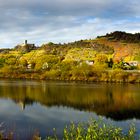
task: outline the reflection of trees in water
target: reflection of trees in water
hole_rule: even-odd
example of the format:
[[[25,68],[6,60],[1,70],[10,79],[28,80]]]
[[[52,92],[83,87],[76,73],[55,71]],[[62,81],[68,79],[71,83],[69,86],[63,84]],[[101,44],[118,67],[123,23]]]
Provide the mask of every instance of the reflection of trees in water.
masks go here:
[[[80,110],[95,112],[100,115],[104,115],[108,117],[110,117],[114,119],[122,119],[136,117],[140,118],[140,94],[138,94],[139,88],[140,90],[139,86],[133,85],[118,85],[120,84],[114,85],[105,84],[95,85],[96,84],[84,85],[73,84],[68,85],[54,84],[56,83],[50,84],[45,84],[45,82],[43,83],[32,85],[31,83],[30,85],[26,84],[22,85],[22,84],[11,86],[13,85],[5,86],[0,86],[0,97],[3,98],[9,98],[21,106],[22,109],[24,109],[26,105],[31,105],[35,102],[37,102],[43,105],[48,106],[65,106],[74,108]]]
[[[115,120],[124,120],[134,118],[140,119],[140,109],[136,109],[132,110],[131,109],[127,110],[128,109],[124,110],[121,110],[112,112],[108,112],[104,115],[107,117],[111,118]]]

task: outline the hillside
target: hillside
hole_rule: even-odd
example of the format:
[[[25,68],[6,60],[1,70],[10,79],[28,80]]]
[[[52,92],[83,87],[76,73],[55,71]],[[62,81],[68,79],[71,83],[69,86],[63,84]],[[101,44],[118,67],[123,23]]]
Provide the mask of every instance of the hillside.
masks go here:
[[[101,81],[126,81],[124,82],[131,81],[135,81],[136,79],[138,83],[140,80],[135,76],[139,77],[139,75],[137,72],[133,78],[133,73],[127,72],[121,70],[139,70],[140,66],[139,64],[140,60],[140,50],[139,33],[135,34],[130,34],[123,32],[115,32],[102,36],[95,38],[97,39],[75,41],[75,42],[64,44],[55,44],[51,42],[49,43],[43,44],[39,47],[37,47],[33,44],[28,44],[26,40],[22,45],[18,45],[12,49],[0,49],[0,77],[24,78],[45,79],[50,79],[71,80],[78,80]],[[113,72],[117,73],[120,76],[116,77],[111,77],[115,75]]]

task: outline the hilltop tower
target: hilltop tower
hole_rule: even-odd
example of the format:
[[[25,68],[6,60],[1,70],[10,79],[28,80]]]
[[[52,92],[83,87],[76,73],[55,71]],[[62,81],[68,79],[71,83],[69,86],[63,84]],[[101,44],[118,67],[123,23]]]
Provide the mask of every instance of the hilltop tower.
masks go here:
[[[27,40],[25,40],[25,45],[27,45]]]

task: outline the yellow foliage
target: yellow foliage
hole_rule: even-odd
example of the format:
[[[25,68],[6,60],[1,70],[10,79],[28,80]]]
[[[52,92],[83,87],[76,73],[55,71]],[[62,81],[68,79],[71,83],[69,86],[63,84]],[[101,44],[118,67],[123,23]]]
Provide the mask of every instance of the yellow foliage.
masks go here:
[[[96,52],[97,51],[95,51],[91,48],[72,48],[74,49],[70,49],[66,55],[64,61],[67,60],[79,61],[82,60],[93,60],[95,58]]]

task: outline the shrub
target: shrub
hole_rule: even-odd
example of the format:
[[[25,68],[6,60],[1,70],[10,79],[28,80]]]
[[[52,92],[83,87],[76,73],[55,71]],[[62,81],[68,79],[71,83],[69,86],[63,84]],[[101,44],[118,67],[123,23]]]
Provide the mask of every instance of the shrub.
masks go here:
[[[97,63],[95,65],[94,63],[93,70],[98,71],[104,70],[108,68],[108,64],[106,63],[101,64]]]
[[[1,72],[7,75],[11,73],[17,73],[18,71],[18,67],[16,66],[7,65],[5,66],[0,69],[0,73]],[[13,76],[12,74],[11,76]]]
[[[36,61],[35,69],[38,70],[44,70],[42,69],[44,64],[47,63],[48,65],[48,70],[50,70],[53,66],[59,62],[59,57],[57,57],[53,55],[43,55],[45,56],[40,56]]]
[[[12,56],[8,56],[10,57],[5,58],[5,64],[10,65],[15,65],[17,60],[16,57]]]
[[[4,58],[0,58],[0,68],[4,66],[5,62],[5,59]]]
[[[45,75],[46,79],[58,79],[56,78],[60,77],[61,73],[59,70],[49,70],[51,71],[46,71],[44,77]]]
[[[135,74],[129,74],[128,78],[128,82],[130,82],[131,83],[136,82],[138,76]]]
[[[92,66],[87,65],[86,63],[82,63],[82,64],[74,68],[73,67],[72,74],[73,79],[82,80],[87,80],[91,75],[92,77],[92,72],[93,74],[92,70]]]
[[[72,60],[68,61],[63,61],[57,65],[59,69],[63,72],[64,71],[69,71],[73,69],[73,67],[74,69],[77,64],[77,62],[75,61],[70,61]]]
[[[112,125],[108,125],[102,122],[103,121],[97,121],[93,120],[88,123],[80,123],[77,125],[73,123],[71,123],[71,125],[65,128],[64,127],[63,135],[63,139],[66,140],[134,140],[135,138],[135,133],[136,131],[134,125],[131,125],[129,129],[126,133],[126,134],[123,133],[122,128],[113,126]],[[45,139],[48,140],[58,140],[56,133],[57,132],[54,132],[54,136],[49,136]]]
[[[19,65],[20,65],[25,68],[27,67],[28,63],[26,59],[20,59],[19,61]]]

